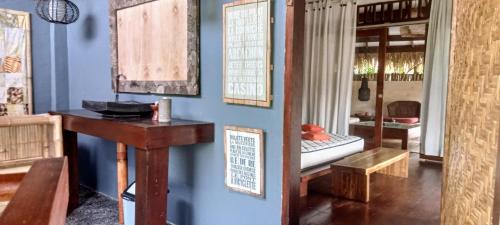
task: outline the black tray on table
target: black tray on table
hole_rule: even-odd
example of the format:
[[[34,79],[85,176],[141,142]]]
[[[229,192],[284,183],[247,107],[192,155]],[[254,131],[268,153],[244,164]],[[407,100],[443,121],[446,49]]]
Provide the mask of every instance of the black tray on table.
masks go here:
[[[82,108],[95,112],[99,113],[106,117],[141,117],[150,116],[152,112],[151,107],[152,103],[144,103],[133,101],[106,102],[97,101],[93,101],[83,100],[82,103]]]

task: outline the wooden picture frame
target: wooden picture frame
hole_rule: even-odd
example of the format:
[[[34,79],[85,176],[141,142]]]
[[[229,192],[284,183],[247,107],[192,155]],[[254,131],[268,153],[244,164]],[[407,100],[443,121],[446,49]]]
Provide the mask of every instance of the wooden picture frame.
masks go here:
[[[116,81],[119,77],[118,92],[175,95],[200,95],[200,71],[199,64],[200,60],[199,33],[199,0],[109,0],[109,14],[111,39],[112,87],[116,91]],[[120,35],[121,31],[127,35]],[[129,46],[120,48],[120,45]]]
[[[1,39],[0,44],[2,44],[0,54],[0,116],[12,116],[29,115],[33,113],[32,61],[31,40],[31,16],[29,12],[18,11],[7,9],[0,9],[0,13]],[[22,40],[18,40],[21,36]]]
[[[271,107],[272,97],[272,73],[273,69],[272,58],[272,42],[274,18],[272,16],[272,0],[240,0],[230,3],[224,4],[223,11],[223,102],[231,104],[238,104],[262,107]],[[254,12],[253,16],[257,18],[255,23],[251,24],[240,24],[246,19],[237,12],[245,11],[244,15],[249,15]],[[244,57],[237,57],[237,52],[252,52]],[[251,33],[245,33],[245,29],[252,29],[244,26],[256,26]],[[238,37],[246,39],[242,45]],[[231,14],[237,14],[233,19]],[[266,27],[261,29],[259,28],[265,25]],[[239,42],[241,46],[236,46]],[[259,53],[263,56],[259,58]]]
[[[225,171],[225,185],[229,190],[242,193],[261,198],[265,198],[265,149],[264,131],[261,129],[246,128],[233,126],[224,126],[224,153],[225,163],[224,167]],[[244,178],[239,177],[235,172],[247,172],[250,171],[250,175],[254,175],[255,180],[254,183],[246,181],[247,187],[242,187],[245,185],[238,185],[234,183],[241,183],[245,182]],[[243,139],[247,138],[244,144],[242,143],[231,143],[231,134],[234,138],[233,141],[238,141],[239,138]],[[241,147],[246,147],[246,152],[237,154],[231,151],[239,150],[237,144],[241,150]],[[243,166],[248,170],[239,169],[237,168]],[[247,156],[242,158],[240,156],[242,155]],[[248,173],[243,175],[248,177]],[[252,144],[252,138],[254,142]]]

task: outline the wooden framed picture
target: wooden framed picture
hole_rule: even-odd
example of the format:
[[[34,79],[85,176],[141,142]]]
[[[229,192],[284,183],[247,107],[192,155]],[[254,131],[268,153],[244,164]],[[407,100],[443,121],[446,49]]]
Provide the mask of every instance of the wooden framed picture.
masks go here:
[[[115,82],[119,77],[118,88],[119,92],[183,95],[199,95],[199,0],[110,0],[110,17],[112,68],[113,87],[116,91]]]
[[[264,153],[264,132],[260,129],[245,128],[232,126],[225,126],[224,133],[225,177],[225,184],[230,190],[245,193],[257,197],[264,198],[265,194],[265,186]]]
[[[271,78],[273,66],[272,63],[272,25],[273,21],[271,13],[271,0],[241,0],[231,3],[225,4],[223,11],[223,86],[223,93],[224,102],[234,104],[240,104],[264,107],[270,107],[272,99],[272,82]]]
[[[27,12],[16,11],[7,9],[0,9],[0,116],[12,116],[32,114],[33,109],[32,102],[32,72],[31,49],[31,27],[30,14]]]

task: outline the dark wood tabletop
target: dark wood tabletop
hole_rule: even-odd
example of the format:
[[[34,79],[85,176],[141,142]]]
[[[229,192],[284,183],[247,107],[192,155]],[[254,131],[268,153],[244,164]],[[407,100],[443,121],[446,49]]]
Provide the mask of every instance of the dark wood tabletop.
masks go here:
[[[63,119],[63,129],[76,132],[99,137],[109,140],[123,143],[147,150],[164,147],[186,145],[201,143],[213,142],[214,138],[214,124],[212,123],[188,120],[174,119],[171,122],[163,123],[146,118],[137,117],[129,118],[117,118],[105,117],[100,114],[85,110],[71,110],[65,111],[50,112],[50,114],[57,115],[61,115]]]

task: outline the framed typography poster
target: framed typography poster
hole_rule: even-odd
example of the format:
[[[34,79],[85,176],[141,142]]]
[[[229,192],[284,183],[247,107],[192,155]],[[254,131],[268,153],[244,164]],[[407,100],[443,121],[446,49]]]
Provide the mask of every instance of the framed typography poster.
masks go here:
[[[246,128],[230,126],[226,126],[224,132],[225,172],[225,184],[230,190],[244,193],[258,197],[264,198],[265,193],[264,188],[264,134],[263,130],[259,129]]]
[[[262,107],[270,107],[272,98],[271,90],[272,56],[271,25],[273,21],[271,14],[271,1],[267,0],[242,0],[231,3],[225,4],[223,11],[223,43],[223,52],[224,102],[228,103],[250,105]]]
[[[0,9],[0,116],[10,116],[32,114],[32,81],[31,48],[31,29],[30,14],[26,12],[17,11],[5,9]]]

